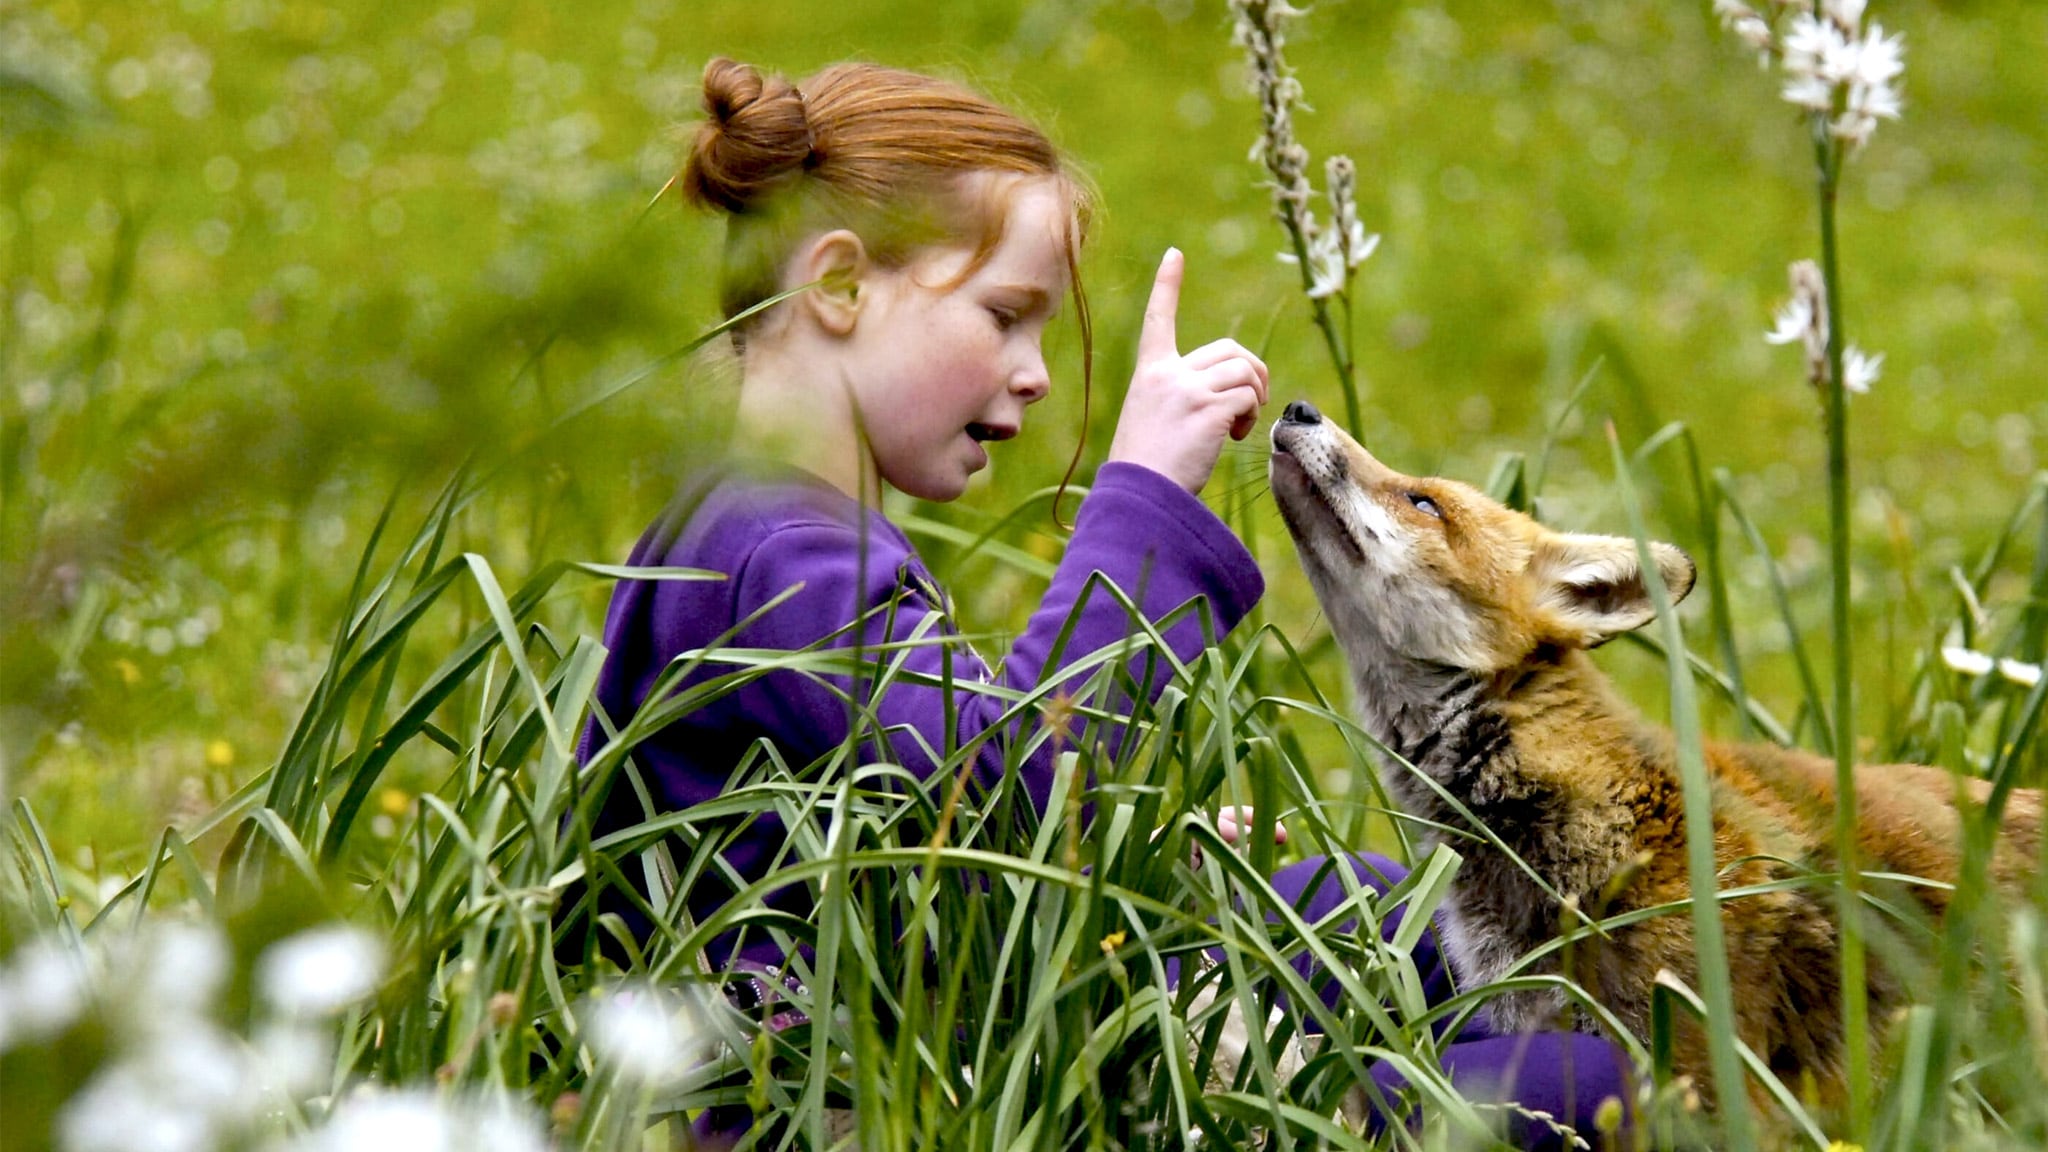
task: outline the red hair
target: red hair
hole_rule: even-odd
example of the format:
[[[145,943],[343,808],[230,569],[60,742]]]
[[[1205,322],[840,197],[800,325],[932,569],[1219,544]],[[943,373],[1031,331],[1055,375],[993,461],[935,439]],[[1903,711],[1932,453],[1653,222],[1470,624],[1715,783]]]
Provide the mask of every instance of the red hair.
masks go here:
[[[729,214],[720,288],[720,304],[728,319],[777,294],[785,262],[807,236],[842,227],[860,235],[870,257],[886,267],[901,267],[920,247],[971,240],[976,251],[961,277],[971,274],[1000,242],[1007,209],[1005,196],[970,195],[973,174],[1004,173],[1057,180],[1074,208],[1065,246],[1069,281],[1083,348],[1084,414],[1092,387],[1092,325],[1079,274],[1078,252],[1095,209],[1094,193],[1041,130],[1011,111],[967,87],[921,74],[862,63],[830,65],[798,85],[727,58],[714,58],[703,75],[704,120],[697,129],[680,177],[688,201]]]

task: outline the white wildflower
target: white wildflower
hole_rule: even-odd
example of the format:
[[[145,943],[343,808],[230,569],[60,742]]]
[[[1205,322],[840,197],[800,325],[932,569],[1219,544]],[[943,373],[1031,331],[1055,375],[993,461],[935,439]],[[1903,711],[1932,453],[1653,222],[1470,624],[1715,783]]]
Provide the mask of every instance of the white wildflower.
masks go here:
[[[1989,674],[1996,665],[1993,657],[1963,646],[1944,646],[1941,650],[1941,657],[1946,666],[1962,675],[1975,677]]]
[[[258,967],[258,984],[265,998],[282,1013],[299,1016],[315,1016],[331,1013],[373,992],[383,967],[383,947],[370,933],[350,925],[336,924],[305,931],[272,946],[263,954]]]
[[[1847,89],[1842,111],[1830,125],[1830,132],[1858,149],[1866,143],[1881,119],[1898,119],[1902,110],[1902,101],[1893,83],[1903,72],[1903,46],[1901,36],[1884,37],[1882,27],[1873,23],[1864,39],[1857,43],[1847,79]]]
[[[1341,235],[1333,230],[1326,230],[1314,236],[1310,243],[1308,256],[1309,282],[1306,292],[1311,299],[1322,299],[1335,295],[1346,287],[1348,276]]]
[[[1882,26],[1873,22],[1867,32],[1857,46],[1846,77],[1850,82],[1875,88],[1889,85],[1904,72],[1902,34],[1889,37],[1884,35]]]
[[[1860,394],[1868,393],[1871,386],[1879,377],[1885,354],[1867,355],[1853,344],[1844,350],[1844,386],[1847,391]]]
[[[1768,66],[1774,45],[1774,36],[1770,23],[1753,8],[1742,0],[1715,0],[1714,11],[1719,21],[1749,47],[1759,53],[1759,65]]]
[[[1860,25],[1866,5],[1866,0],[1824,0],[1823,9],[1828,18],[1846,32],[1853,33]]]
[[[1829,336],[1829,324],[1824,279],[1817,265],[1811,259],[1792,262],[1788,269],[1791,299],[1776,312],[1774,328],[1765,335],[1765,341],[1774,344],[1800,343],[1804,350],[1808,382],[1818,388],[1825,386],[1830,379],[1827,351]]]
[[[1759,52],[1759,64],[1767,67],[1774,38],[1770,25],[1757,15],[1753,13],[1734,20],[1730,28],[1746,45]]]
[[[1795,13],[1781,42],[1782,61],[1788,78],[1781,95],[1792,104],[1829,116],[1829,133],[1858,149],[1868,141],[1880,119],[1897,119],[1903,107],[1895,82],[1904,70],[1902,36],[1885,36],[1881,26],[1873,22],[1866,33],[1860,29],[1864,6],[1861,0],[1830,0],[1822,17],[1806,12]]]
[[[1767,343],[1775,345],[1788,344],[1803,341],[1813,320],[1811,302],[1802,296],[1795,296],[1778,308],[1774,316],[1774,328],[1763,337]]]
[[[700,1045],[701,1030],[692,1008],[679,997],[642,985],[626,985],[612,989],[598,1001],[590,1020],[591,1043],[603,1062],[626,1079],[648,1084],[671,1080],[687,1071]]]
[[[1836,87],[1845,80],[1853,65],[1854,50],[1848,37],[1831,23],[1803,12],[1795,15],[1781,43],[1783,66],[1789,78],[1782,94],[1784,99],[1801,107],[1824,112],[1833,108]]]

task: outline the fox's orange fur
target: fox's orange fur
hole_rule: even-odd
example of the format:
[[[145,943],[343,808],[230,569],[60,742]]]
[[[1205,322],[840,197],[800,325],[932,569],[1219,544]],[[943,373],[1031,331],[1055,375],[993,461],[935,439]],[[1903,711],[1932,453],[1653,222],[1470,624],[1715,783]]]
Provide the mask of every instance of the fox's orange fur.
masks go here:
[[[1355,677],[1359,709],[1373,735],[1460,802],[1580,912],[1599,917],[1689,898],[1681,785],[1669,734],[1646,723],[1616,695],[1584,650],[1652,619],[1634,540],[1558,533],[1460,483],[1394,473],[1308,406],[1296,404],[1273,429],[1272,487],[1308,574]],[[1726,901],[1722,913],[1739,1035],[1793,1087],[1810,1077],[1825,1100],[1843,1091],[1836,891],[1823,883]],[[1715,857],[1726,889],[1793,875],[1784,861],[1825,871],[1832,866],[1834,762],[1776,746],[1711,744],[1704,749],[1714,788]],[[1457,845],[1466,858],[1445,906],[1445,954],[1466,986],[1491,982],[1532,949],[1556,937],[1570,914],[1497,849],[1477,840]],[[1914,764],[1856,769],[1862,866],[1950,883],[1959,875],[1956,783],[1947,772]],[[1662,968],[1697,986],[1691,917],[1665,914],[1578,941],[1572,949],[1572,975],[1638,1036],[1649,1035],[1651,986]],[[1992,876],[2007,887],[2026,879],[2039,856],[2040,794],[2022,789],[2011,794]],[[1490,1003],[1492,1024],[1505,1031],[1598,1026],[1553,990],[1511,992]],[[1417,775],[1398,766],[1384,775],[1390,795],[1411,814],[1455,829],[1467,822]],[[1692,588],[1694,565],[1675,547],[1658,543],[1650,549],[1674,600]],[[1902,1000],[1898,977],[1876,962],[1870,982],[1875,1020]],[[1704,1035],[1680,1034],[1678,1069],[1706,1088]],[[1944,889],[1912,886],[1924,909],[1938,916],[1948,900]],[[1985,782],[1964,785],[1981,802]],[[1535,971],[1559,971],[1556,955]]]

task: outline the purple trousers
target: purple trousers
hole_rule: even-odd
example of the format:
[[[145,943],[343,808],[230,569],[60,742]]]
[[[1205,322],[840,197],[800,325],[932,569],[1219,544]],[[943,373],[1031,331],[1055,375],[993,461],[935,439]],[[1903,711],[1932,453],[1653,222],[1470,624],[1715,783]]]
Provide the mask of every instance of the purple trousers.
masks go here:
[[[1514,1103],[1522,1109],[1546,1113],[1597,1150],[1603,1146],[1594,1118],[1602,1103],[1612,1097],[1621,1101],[1625,1126],[1632,1109],[1631,1069],[1621,1049],[1601,1036],[1562,1031],[1497,1035],[1477,1017],[1440,1049],[1443,1067],[1461,1096],[1476,1103]],[[1270,878],[1272,887],[1310,922],[1320,921],[1345,903],[1347,888],[1334,869],[1348,865],[1361,885],[1382,893],[1403,881],[1408,869],[1388,858],[1370,853],[1341,857],[1316,857],[1284,867]],[[745,1106],[707,1108],[693,1127],[699,1149],[725,1149],[745,1137],[752,1123]],[[1506,1114],[1503,1138],[1518,1148],[1550,1152],[1567,1148],[1569,1139],[1557,1128],[1515,1111]],[[1441,1004],[1454,991],[1433,932],[1422,934],[1413,954],[1429,1005]],[[1399,1105],[1409,1084],[1394,1068],[1381,1062],[1368,1069],[1385,1099]],[[1327,1001],[1334,1003],[1338,991],[1333,980],[1320,980],[1313,960],[1305,954],[1292,961],[1312,987],[1322,984]],[[1399,909],[1382,923],[1383,938],[1392,938],[1406,909]],[[1390,1119],[1376,1109],[1370,1120],[1375,1132]],[[1178,982],[1178,964],[1169,960],[1168,979]],[[1420,1121],[1419,1111],[1398,1117],[1404,1124]],[[1340,923],[1340,931],[1355,931],[1354,920]]]
[[[1515,1103],[1523,1109],[1545,1112],[1597,1150],[1603,1146],[1594,1118],[1602,1103],[1611,1097],[1621,1102],[1625,1127],[1632,1112],[1632,1069],[1620,1048],[1602,1036],[1565,1031],[1496,1035],[1481,1015],[1468,1022],[1451,1042],[1440,1047],[1442,1065],[1461,1096],[1476,1103]],[[1341,858],[1312,858],[1285,867],[1270,877],[1271,886],[1312,924],[1329,915],[1346,901],[1345,884],[1333,873]],[[1412,955],[1430,1006],[1442,1003],[1453,991],[1450,973],[1439,952],[1436,932],[1421,935]],[[1557,1129],[1516,1112],[1508,1114],[1503,1138],[1514,1147],[1548,1152],[1568,1147],[1568,1139]],[[1405,879],[1406,867],[1374,853],[1342,857],[1362,885],[1383,892]],[[1388,1101],[1399,1101],[1408,1081],[1392,1067],[1382,1062],[1368,1070]],[[1292,961],[1312,986],[1317,982],[1314,962],[1305,954]],[[1383,938],[1392,938],[1406,909],[1398,909],[1381,924]],[[1370,1120],[1375,1131],[1388,1119],[1376,1111]],[[1326,998],[1333,1003],[1338,989],[1327,980]],[[1355,931],[1356,921],[1344,921],[1339,930]],[[1411,1113],[1403,1121],[1416,1122],[1420,1115]]]

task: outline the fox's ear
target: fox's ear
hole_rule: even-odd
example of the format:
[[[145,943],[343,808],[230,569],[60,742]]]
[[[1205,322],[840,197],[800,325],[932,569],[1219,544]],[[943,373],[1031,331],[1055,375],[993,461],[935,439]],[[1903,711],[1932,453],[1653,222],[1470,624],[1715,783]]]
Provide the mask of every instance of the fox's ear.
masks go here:
[[[1537,583],[1537,600],[1567,636],[1590,648],[1647,623],[1655,616],[1653,600],[1643,578],[1635,540],[1623,537],[1556,533],[1538,545],[1529,570]],[[1693,587],[1696,571],[1693,562],[1679,547],[1654,541],[1648,546],[1674,605],[1683,599]]]

